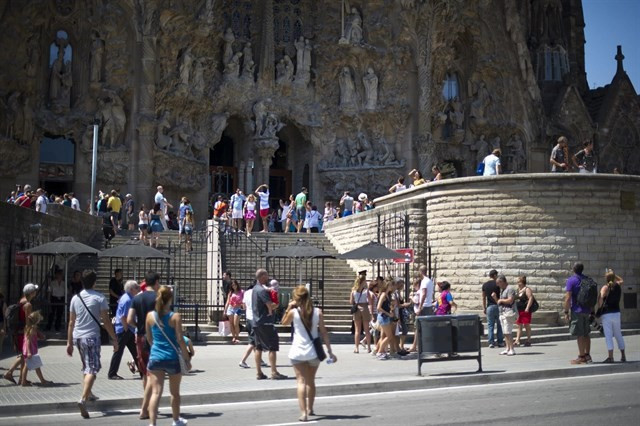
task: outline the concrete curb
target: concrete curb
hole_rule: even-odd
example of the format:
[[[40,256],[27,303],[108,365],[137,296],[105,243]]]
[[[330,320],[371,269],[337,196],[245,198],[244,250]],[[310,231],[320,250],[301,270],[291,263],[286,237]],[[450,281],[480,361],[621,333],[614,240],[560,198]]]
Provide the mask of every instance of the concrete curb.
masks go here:
[[[640,372],[640,362],[627,362],[629,363],[586,365],[577,367],[542,370],[510,372],[496,372],[444,374],[391,382],[375,382],[317,386],[317,396],[333,396],[424,389],[442,388],[460,386],[483,385],[516,381],[520,382],[547,379],[583,377],[604,374]],[[180,396],[182,406],[269,400],[292,399],[296,397],[294,386],[283,389],[266,389],[234,392],[190,394]],[[6,417],[68,413],[78,411],[77,403],[72,402],[8,405],[3,406],[0,418]],[[117,399],[97,401],[88,405],[89,411],[115,412],[124,410],[139,409],[142,398],[130,398],[125,400]],[[170,402],[166,392],[159,405],[168,406]]]

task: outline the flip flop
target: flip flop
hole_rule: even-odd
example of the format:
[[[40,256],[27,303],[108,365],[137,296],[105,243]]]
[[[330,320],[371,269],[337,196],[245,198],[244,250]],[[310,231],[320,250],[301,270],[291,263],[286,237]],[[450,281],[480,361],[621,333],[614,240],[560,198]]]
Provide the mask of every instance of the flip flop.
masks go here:
[[[13,377],[14,376],[6,374],[2,376],[4,379],[11,382],[15,385],[17,385],[17,383]]]

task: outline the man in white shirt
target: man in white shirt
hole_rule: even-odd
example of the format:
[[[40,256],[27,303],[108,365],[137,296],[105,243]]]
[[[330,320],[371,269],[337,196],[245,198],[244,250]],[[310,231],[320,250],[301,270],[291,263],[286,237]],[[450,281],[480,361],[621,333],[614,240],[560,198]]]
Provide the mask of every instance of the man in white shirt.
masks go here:
[[[268,232],[268,218],[270,205],[269,207],[269,190],[268,185],[264,184],[260,186],[254,191],[259,198],[260,202],[260,216],[262,220],[263,228],[261,232]]]
[[[39,212],[46,214],[47,210],[47,199],[42,188],[38,188],[36,191],[36,195],[37,197],[35,209],[38,213]]]
[[[500,158],[501,154],[501,149],[494,149],[491,154],[485,157],[483,161],[485,166],[483,176],[500,175],[502,171],[501,166]]]
[[[74,193],[69,193],[70,197],[72,198],[71,203],[71,208],[75,210],[80,211],[81,210],[79,200],[75,197]]]
[[[417,343],[419,339],[418,322],[418,316],[430,316],[434,314],[433,309],[434,283],[427,275],[428,270],[426,265],[422,265],[419,269],[421,276],[421,282],[419,291],[420,295],[419,304],[421,308],[420,313],[416,315],[414,331],[415,329],[414,340],[409,352],[414,352],[417,347]]]
[[[230,206],[232,210],[232,215],[233,227],[237,233],[242,227],[243,211],[243,205],[246,199],[239,187],[230,199]]]
[[[166,199],[163,194],[163,187],[158,185],[157,190],[158,191],[155,195],[154,199],[155,203],[159,204],[162,212],[160,220],[165,230],[169,229],[166,222],[167,208],[174,208]]]

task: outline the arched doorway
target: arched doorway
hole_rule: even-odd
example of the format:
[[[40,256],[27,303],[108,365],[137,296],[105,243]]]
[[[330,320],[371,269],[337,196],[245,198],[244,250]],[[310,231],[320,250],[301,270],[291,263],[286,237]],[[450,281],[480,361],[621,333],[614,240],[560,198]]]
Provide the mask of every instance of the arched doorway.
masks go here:
[[[292,191],[292,173],[288,163],[288,144],[280,138],[278,148],[274,154],[273,160],[269,172],[270,204],[273,208],[277,208],[279,205],[279,199],[287,200]]]
[[[75,144],[73,140],[60,136],[47,136],[40,142],[40,153],[39,176],[40,185],[49,195],[53,194],[62,196],[65,193],[73,192],[73,184],[75,172]]]
[[[223,132],[220,139],[210,151],[209,162],[211,183],[209,188],[210,196],[222,195],[228,197],[235,191],[237,187],[243,186],[242,179],[239,175],[239,170],[238,163],[243,159],[246,154],[243,143],[245,139],[244,129],[241,120],[236,117],[231,117],[228,122],[227,126]]]

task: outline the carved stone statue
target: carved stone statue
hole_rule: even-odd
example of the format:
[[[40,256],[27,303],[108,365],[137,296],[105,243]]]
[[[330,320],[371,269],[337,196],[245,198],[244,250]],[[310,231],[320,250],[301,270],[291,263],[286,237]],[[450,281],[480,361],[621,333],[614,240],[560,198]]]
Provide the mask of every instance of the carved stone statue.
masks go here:
[[[304,52],[305,40],[303,36],[300,36],[299,39],[294,42],[294,46],[296,50],[296,76],[300,74],[303,67],[304,61]]]
[[[224,47],[222,59],[225,66],[230,62],[234,54],[233,49],[233,42],[235,41],[235,37],[231,28],[230,27],[226,29],[223,37],[224,43]]]
[[[340,95],[340,108],[344,110],[345,109],[357,109],[357,95],[354,80],[352,76],[351,71],[349,67],[345,66],[342,70],[339,77]]]
[[[508,149],[509,147],[507,158],[509,159],[510,167],[511,171],[516,172],[521,172],[526,170],[526,155],[523,142],[517,134],[513,134],[510,139],[506,145]]]
[[[64,48],[59,46],[58,49],[56,58],[52,64],[50,77],[49,98],[52,103],[56,103],[59,102],[62,94],[62,82],[64,71],[65,66],[64,61]]]
[[[491,146],[491,150],[497,149],[501,149],[501,138],[498,136],[496,136],[492,141]]]
[[[264,128],[261,136],[267,138],[275,138],[277,132],[281,130],[284,125],[274,113],[268,113],[265,119]]]
[[[94,30],[92,37],[93,41],[92,42],[91,51],[90,82],[102,82],[102,72],[103,62],[105,47],[105,42],[101,38],[98,32]]]
[[[191,130],[188,125],[183,118],[179,123],[168,132],[168,136],[172,139],[170,151],[180,155],[187,155],[189,152],[191,144],[190,138],[191,134]]]
[[[476,151],[476,164],[480,164],[489,153],[489,145],[485,138],[484,134],[480,136],[479,140],[476,141],[471,148],[472,151]]]
[[[300,86],[305,86],[309,83],[310,79],[311,59],[312,47],[309,40],[301,36],[295,43],[296,51],[296,68],[295,83]]]
[[[101,140],[103,145],[107,148],[116,148],[120,143],[126,124],[126,115],[124,109],[124,103],[117,94],[112,94],[107,97],[99,99],[99,108],[98,116],[102,124],[102,135]]]
[[[363,36],[362,22],[362,18],[358,10],[353,6],[349,15],[348,24],[345,34],[345,38],[352,44],[361,44]]]
[[[375,74],[373,68],[369,67],[366,74],[363,77],[363,83],[365,90],[365,110],[375,110],[377,105],[378,93],[378,78]]]
[[[231,59],[227,64],[224,70],[224,76],[225,80],[230,81],[237,80],[239,76],[240,68],[240,61],[242,56],[242,52],[236,52]]]
[[[289,56],[288,55],[284,55],[284,59],[283,57],[285,68],[285,82],[290,82],[293,80],[294,70],[294,65]]]
[[[285,82],[286,78],[286,67],[284,61],[284,59],[281,59],[276,65],[276,83],[278,84],[282,84]]]
[[[246,42],[246,43],[243,49],[243,62],[242,73],[243,75],[247,74],[247,71],[249,67],[251,67],[255,66],[252,55],[253,55],[252,49],[251,42]]]
[[[39,43],[37,37],[37,35],[33,35],[28,41],[27,54],[28,60],[26,66],[26,73],[28,77],[36,77],[38,68],[40,61],[40,54]]]
[[[224,130],[227,126],[229,115],[228,113],[222,113],[214,116],[212,122],[212,139],[214,146],[221,138],[222,134]]]
[[[357,148],[359,152],[357,155],[358,163],[359,166],[368,165],[372,165],[374,162],[374,153],[373,148],[366,136],[362,131],[359,131],[357,135]]]
[[[474,99],[471,104],[470,111],[470,116],[480,121],[484,121],[486,108],[489,104],[490,100],[490,95],[486,87],[485,81],[480,81],[478,88],[475,94]]]
[[[191,48],[187,47],[183,52],[180,60],[179,69],[179,75],[180,83],[188,86],[190,81],[191,68],[193,63],[193,58],[191,54]]]
[[[259,101],[254,104],[253,108],[254,118],[254,136],[258,137],[262,136],[263,131],[264,127],[264,123],[266,116],[266,105],[265,101]]]
[[[205,87],[204,72],[204,65],[202,59],[196,59],[193,70],[193,75],[192,88],[194,92],[198,95],[203,95]]]
[[[156,130],[157,134],[156,139],[156,146],[162,150],[166,150],[170,149],[172,143],[172,139],[168,136],[168,132],[171,127],[171,124],[169,118],[170,112],[165,110],[162,116],[158,119]]]
[[[462,104],[457,97],[452,100],[451,105],[451,109],[449,113],[449,117],[450,121],[455,125],[455,129],[462,129],[464,122],[464,114]]]

